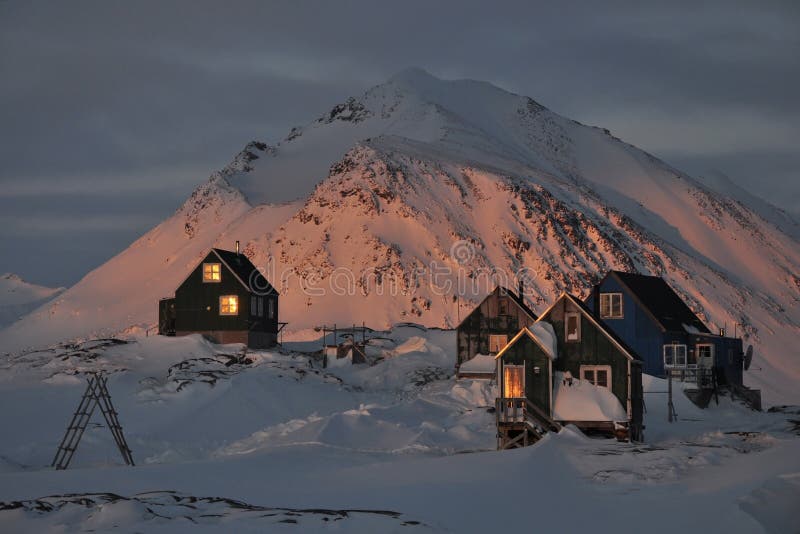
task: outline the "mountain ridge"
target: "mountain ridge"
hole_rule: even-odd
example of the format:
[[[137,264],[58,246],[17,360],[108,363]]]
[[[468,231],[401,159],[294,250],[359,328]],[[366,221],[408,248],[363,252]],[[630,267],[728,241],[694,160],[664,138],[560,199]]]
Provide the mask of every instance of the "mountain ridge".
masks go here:
[[[780,399],[793,398],[800,375],[800,361],[784,349],[800,331],[799,241],[738,199],[724,194],[601,129],[564,118],[532,100],[478,81],[442,81],[413,69],[346,101],[273,145],[252,141],[229,164],[196,189],[189,199],[170,217],[103,266],[89,274],[54,303],[0,334],[4,347],[21,348],[46,323],[53,342],[69,337],[148,327],[155,322],[156,298],[169,295],[210,246],[230,248],[235,240],[282,293],[282,317],[295,335],[310,335],[309,328],[324,323],[369,323],[377,328],[408,320],[449,328],[496,283],[514,284],[521,269],[526,275],[526,298],[539,312],[563,290],[581,295],[609,268],[662,275],[713,329],[739,323],[748,342],[758,345],[765,374],[751,375],[754,385],[768,384]],[[431,274],[442,267],[449,289],[434,286]],[[475,291],[466,290],[476,279],[484,284]]]

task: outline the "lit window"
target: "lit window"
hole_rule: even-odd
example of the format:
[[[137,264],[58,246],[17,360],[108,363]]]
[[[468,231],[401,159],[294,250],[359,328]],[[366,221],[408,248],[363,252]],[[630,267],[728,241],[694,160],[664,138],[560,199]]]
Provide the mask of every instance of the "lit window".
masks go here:
[[[600,314],[602,318],[623,318],[623,302],[622,293],[600,293]]]
[[[221,282],[221,264],[217,263],[203,263],[203,282]]]
[[[496,353],[500,351],[507,343],[507,335],[489,335],[489,353]]]
[[[505,398],[522,398],[525,396],[524,389],[524,366],[518,365],[507,365],[503,367],[504,375],[504,384],[503,394]]]
[[[234,295],[227,295],[225,296],[221,296],[219,301],[220,303],[220,315],[238,315],[238,296]]]
[[[607,365],[580,365],[580,375],[582,380],[585,380],[597,386],[604,387],[610,389],[611,387],[611,367]]]
[[[565,339],[569,342],[576,342],[580,341],[580,315],[577,313],[565,313]]]
[[[663,346],[663,359],[665,368],[672,368],[681,367],[685,368],[687,365],[687,349],[686,345],[674,344],[668,344]]]

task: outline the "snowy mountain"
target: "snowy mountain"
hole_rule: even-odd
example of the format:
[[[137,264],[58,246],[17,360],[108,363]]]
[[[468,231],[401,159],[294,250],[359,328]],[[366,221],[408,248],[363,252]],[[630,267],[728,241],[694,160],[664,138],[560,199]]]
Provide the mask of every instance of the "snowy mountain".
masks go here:
[[[295,336],[320,323],[362,323],[381,328],[403,320],[451,328],[498,281],[515,286],[518,272],[524,271],[526,299],[540,312],[562,291],[583,295],[608,268],[662,275],[712,328],[741,333],[756,349],[756,360],[745,381],[764,389],[765,402],[800,402],[800,355],[793,345],[800,332],[800,254],[798,222],[742,191],[697,180],[604,131],[560,116],[529,98],[512,94],[486,83],[468,80],[445,81],[413,68],[349,100],[273,145],[253,141],[226,167],[200,186],[175,214],[43,308],[0,333],[0,347],[13,351],[36,344],[147,327],[156,323],[156,299],[170,294],[211,245],[230,249],[240,239],[245,252],[281,291],[281,318]]]
[[[0,275],[0,328],[5,327],[63,292],[65,288],[49,288],[27,282],[15,274],[7,273]]]

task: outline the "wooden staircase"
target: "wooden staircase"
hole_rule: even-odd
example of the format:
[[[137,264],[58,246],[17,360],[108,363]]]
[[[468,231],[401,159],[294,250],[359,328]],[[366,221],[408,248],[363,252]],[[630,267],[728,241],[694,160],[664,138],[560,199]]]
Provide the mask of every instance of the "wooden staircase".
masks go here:
[[[497,398],[495,408],[497,430],[498,450],[503,450],[528,446],[538,441],[548,431],[559,431],[561,426],[526,398]]]
[[[87,387],[60,444],[51,466],[58,470],[62,470],[67,468],[76,450],[84,432],[97,406],[99,406],[107,425],[111,432],[126,464],[133,467],[134,463],[131,452],[124,437],[117,413],[114,408],[107,387],[107,379],[100,373],[88,373],[87,380]]]

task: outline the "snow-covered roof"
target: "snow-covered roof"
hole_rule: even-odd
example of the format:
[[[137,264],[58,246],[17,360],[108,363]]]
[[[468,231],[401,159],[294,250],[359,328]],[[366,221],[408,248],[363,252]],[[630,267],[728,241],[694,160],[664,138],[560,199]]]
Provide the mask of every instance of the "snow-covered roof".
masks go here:
[[[553,327],[549,322],[543,321],[538,321],[529,327],[529,329],[536,338],[540,345],[548,354],[552,359],[556,359],[558,355],[557,344],[557,338]]]
[[[459,373],[492,374],[496,371],[496,366],[495,357],[491,355],[476,354],[473,358],[463,363],[459,367]]]
[[[563,372],[556,372],[555,376],[553,414],[553,419],[557,421],[627,421],[627,412],[618,399],[608,388],[595,385],[586,380],[573,379],[565,384]]]

